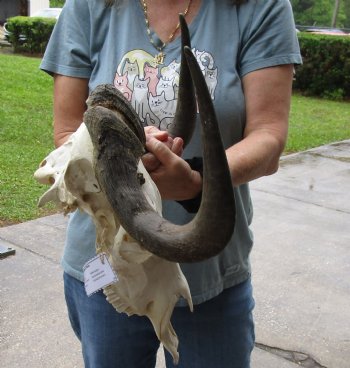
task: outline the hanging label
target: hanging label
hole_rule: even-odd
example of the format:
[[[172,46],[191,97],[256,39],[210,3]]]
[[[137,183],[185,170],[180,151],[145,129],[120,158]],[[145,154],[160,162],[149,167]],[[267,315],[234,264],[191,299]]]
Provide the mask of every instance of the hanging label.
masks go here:
[[[86,263],[83,268],[84,276],[84,280],[85,290],[88,296],[89,296],[107,286],[118,281],[118,279],[111,266],[105,253],[101,253]]]

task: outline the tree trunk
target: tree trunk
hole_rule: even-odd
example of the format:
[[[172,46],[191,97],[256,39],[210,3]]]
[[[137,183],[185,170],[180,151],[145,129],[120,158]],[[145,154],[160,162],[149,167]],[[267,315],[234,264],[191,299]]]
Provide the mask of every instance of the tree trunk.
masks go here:
[[[333,15],[331,25],[332,28],[336,27],[337,19],[339,11],[340,4],[340,0],[335,0]]]

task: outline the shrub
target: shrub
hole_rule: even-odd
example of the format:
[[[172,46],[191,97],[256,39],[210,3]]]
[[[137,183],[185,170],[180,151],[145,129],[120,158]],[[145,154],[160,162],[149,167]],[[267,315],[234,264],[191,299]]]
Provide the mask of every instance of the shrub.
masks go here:
[[[50,0],[50,7],[56,8],[60,7],[62,8],[64,6],[65,2],[65,0]]]
[[[306,95],[318,96],[340,100],[350,98],[350,36],[335,36],[301,33],[298,35],[303,59],[303,66],[297,67],[296,77],[294,88]]]
[[[42,54],[45,50],[53,29],[57,19],[51,18],[35,17],[17,16],[8,19],[6,28],[10,33],[8,37],[10,42],[13,46],[15,52],[19,52],[23,51],[31,53],[38,53]]]

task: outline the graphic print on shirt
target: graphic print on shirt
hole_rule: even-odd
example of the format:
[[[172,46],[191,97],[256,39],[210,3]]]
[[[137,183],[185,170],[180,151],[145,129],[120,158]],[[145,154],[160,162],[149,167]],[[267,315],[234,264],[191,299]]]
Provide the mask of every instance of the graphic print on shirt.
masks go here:
[[[173,60],[167,65],[158,65],[154,63],[154,56],[142,50],[132,50],[125,54],[117,67],[113,82],[115,87],[123,93],[126,98],[132,105],[142,122],[146,125],[153,125],[162,130],[167,129],[172,122],[175,115],[178,93],[180,66],[180,60]],[[215,100],[215,94],[218,78],[218,69],[215,65],[214,59],[211,53],[193,48],[192,51],[198,62],[207,84],[212,99]]]

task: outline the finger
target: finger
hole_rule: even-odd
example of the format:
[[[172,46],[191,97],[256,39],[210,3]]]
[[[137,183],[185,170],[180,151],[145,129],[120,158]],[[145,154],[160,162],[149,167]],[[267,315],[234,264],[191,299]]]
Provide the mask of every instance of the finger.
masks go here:
[[[155,157],[159,160],[161,164],[166,165],[172,160],[174,159],[174,154],[168,146],[160,141],[153,137],[149,137],[151,138],[146,142],[146,147],[149,152],[153,153]]]
[[[169,137],[168,133],[166,131],[162,131],[157,128],[153,126],[147,126],[146,128],[145,126],[146,142],[150,137],[154,137],[157,139],[163,142],[167,141]]]
[[[159,160],[151,153],[145,153],[141,158],[142,162],[144,166],[148,172],[151,172],[157,169],[160,165],[161,164]]]
[[[174,138],[172,147],[171,148],[172,152],[179,156],[182,156],[183,150],[183,143],[184,143],[182,138],[179,137],[175,137],[177,138]]]
[[[152,134],[158,131],[160,131],[157,127],[153,126],[145,126],[144,129],[146,134]]]

